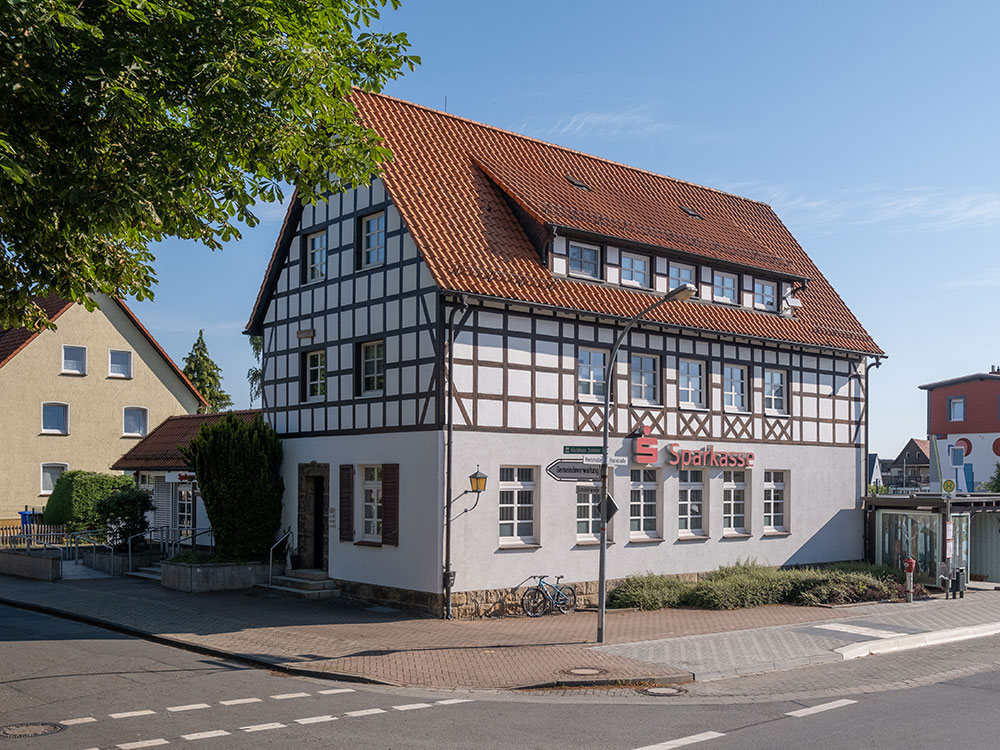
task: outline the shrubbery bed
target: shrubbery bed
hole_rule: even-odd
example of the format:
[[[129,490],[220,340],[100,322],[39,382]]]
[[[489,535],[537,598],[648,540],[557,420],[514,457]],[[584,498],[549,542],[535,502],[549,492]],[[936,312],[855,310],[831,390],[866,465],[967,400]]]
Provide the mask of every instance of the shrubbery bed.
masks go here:
[[[775,569],[751,561],[719,568],[695,583],[689,583],[667,576],[651,574],[627,578],[609,596],[609,607],[651,610],[673,607],[688,607],[704,609],[736,609],[776,604],[808,605],[831,605],[890,600],[902,600],[904,596],[902,573],[891,568],[857,563],[834,564],[809,568]],[[919,583],[915,588],[915,595],[926,595]]]

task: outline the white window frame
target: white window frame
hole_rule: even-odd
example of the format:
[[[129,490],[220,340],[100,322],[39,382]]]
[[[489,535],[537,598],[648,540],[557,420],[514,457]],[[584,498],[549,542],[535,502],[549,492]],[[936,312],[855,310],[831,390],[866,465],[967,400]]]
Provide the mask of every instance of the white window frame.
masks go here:
[[[743,470],[723,470],[723,533],[744,535],[748,533],[747,519],[749,514],[747,471]],[[736,512],[741,507],[743,512]]]
[[[763,489],[764,487],[763,506],[764,532],[788,532],[788,498],[787,489],[789,472],[785,470],[765,470],[764,475]],[[781,509],[776,511],[776,504]],[[780,519],[780,523],[774,522]]]
[[[109,349],[108,362],[108,377],[118,379],[131,379],[133,376],[133,352],[130,350]],[[127,370],[127,374],[114,373],[112,370],[113,366],[113,354],[126,354],[128,358]]]
[[[662,532],[660,522],[660,495],[659,474],[656,468],[630,468],[630,492],[629,496],[630,534],[630,539],[662,539]],[[650,503],[650,494],[653,499]],[[648,512],[652,507],[652,513]]]
[[[705,374],[706,366],[704,360],[678,359],[677,389],[678,404],[683,407],[694,408],[705,408]],[[692,375],[690,371],[693,365],[698,367],[698,375]],[[696,377],[698,384],[697,390],[692,386],[691,381]],[[692,397],[696,392],[697,398]]]
[[[948,397],[948,422],[960,422],[965,421],[966,407],[966,396]],[[960,405],[961,414],[956,417],[955,412],[955,407]]]
[[[769,311],[777,311],[777,284],[771,281],[759,279],[754,279],[754,308]]]
[[[58,476],[52,483],[52,489],[46,490],[45,485],[46,467],[61,467],[60,475],[69,469],[68,463],[56,462],[45,462],[40,465],[40,489],[39,496],[47,496],[51,495],[58,480]]]
[[[744,412],[748,411],[747,406],[747,384],[748,372],[746,366],[723,364],[723,405],[725,410]]]
[[[621,252],[621,267],[620,271],[621,275],[621,283],[624,285],[635,286],[643,288],[649,288],[651,276],[651,259],[647,256],[625,252]],[[636,263],[642,263],[642,270],[636,270]],[[641,275],[641,281],[637,276]]]
[[[122,433],[123,437],[145,437],[149,431],[149,412],[148,408],[140,406],[125,406],[123,409],[123,426]],[[140,432],[128,432],[126,428],[127,426],[127,416],[129,411],[137,411],[142,412],[144,419],[144,429]]]
[[[70,435],[70,404],[63,402],[50,401],[41,403],[40,412],[40,420],[41,434],[52,435]],[[64,407],[65,418],[64,422],[66,427],[62,430],[45,428],[45,406],[60,406]]]
[[[713,301],[729,304],[738,304],[739,292],[739,284],[737,275],[730,273],[719,271],[713,271]],[[725,292],[731,287],[726,282],[731,282],[732,297],[725,296]]]
[[[652,355],[638,354],[631,354],[630,359],[630,379],[629,392],[631,401],[646,404],[659,404],[659,380],[659,364],[658,357]],[[636,389],[640,391],[636,396]]]
[[[684,284],[690,284],[697,287],[697,277],[695,267],[687,264],[670,262],[668,266],[668,286],[670,291]]]
[[[361,504],[362,530],[361,537],[363,541],[381,542],[383,530],[383,511],[384,507],[383,484],[383,465],[364,465],[360,466],[362,483]],[[371,469],[372,477],[368,477]]]
[[[361,223],[361,268],[371,268],[386,264],[386,213],[381,211],[363,216]],[[373,238],[371,245],[368,241]],[[374,227],[370,226],[374,221]]]
[[[601,514],[601,485],[578,483],[575,488],[576,499],[575,503],[576,513],[576,542],[599,542],[600,536]],[[611,528],[609,524],[609,533]]]
[[[605,379],[608,351],[603,349],[593,349],[579,346],[577,356],[577,399],[592,401],[603,400],[605,396],[604,389],[608,387]],[[600,363],[595,365],[595,359],[599,359]],[[584,386],[588,388],[588,392],[584,392]],[[596,392],[600,385],[601,393]],[[585,369],[587,374],[585,378]]]
[[[309,284],[324,280],[327,274],[327,259],[328,253],[327,230],[308,235],[306,239],[306,268],[305,283]]]
[[[708,533],[706,522],[707,516],[704,505],[706,491],[705,480],[705,471],[701,469],[685,469],[678,472],[678,535],[684,537],[705,537]],[[697,505],[699,509],[698,513],[692,512],[692,505]],[[691,479],[695,475],[699,476],[698,480]],[[692,493],[698,492],[696,500]],[[696,520],[699,527],[693,528]]]
[[[61,350],[61,374],[84,376],[87,374],[89,353],[87,346],[75,345],[71,345],[63,344]],[[79,349],[83,351],[83,357],[82,370],[71,370],[66,368],[66,348]]]
[[[538,481],[539,468],[535,466],[519,466],[509,465],[499,467],[498,496],[498,521],[499,538],[501,545],[538,544],[537,522],[538,498]],[[528,510],[529,518],[521,518],[521,509]],[[531,472],[528,480],[523,472]],[[511,533],[505,535],[507,525]],[[509,501],[505,502],[505,495],[509,496]],[[527,523],[527,528],[518,528]],[[513,511],[505,514],[505,509]]]
[[[177,488],[177,526],[182,535],[186,537],[190,535],[194,528],[198,494],[193,483],[190,487],[182,489]]]
[[[326,375],[325,350],[316,350],[305,353],[305,393],[307,401],[321,401],[325,399],[326,393]]]
[[[384,340],[363,342],[360,347],[360,368],[359,375],[361,379],[361,396],[381,396],[384,392],[385,376],[385,351]],[[372,365],[372,371],[369,375],[368,364]],[[373,352],[373,356],[368,355]],[[376,386],[370,388],[369,385]]]
[[[768,368],[763,371],[763,402],[765,412],[775,414],[788,414],[788,391],[787,386],[788,376],[785,370]],[[781,388],[781,395],[775,395],[776,386]],[[780,383],[774,380],[775,375],[780,376]]]
[[[569,242],[567,250],[567,266],[569,275],[597,279],[601,279],[601,247],[578,242]],[[583,252],[578,253],[574,258],[574,249],[594,254],[592,260],[585,258]],[[594,268],[592,272],[586,269],[592,264]],[[574,261],[578,267],[574,269]]]

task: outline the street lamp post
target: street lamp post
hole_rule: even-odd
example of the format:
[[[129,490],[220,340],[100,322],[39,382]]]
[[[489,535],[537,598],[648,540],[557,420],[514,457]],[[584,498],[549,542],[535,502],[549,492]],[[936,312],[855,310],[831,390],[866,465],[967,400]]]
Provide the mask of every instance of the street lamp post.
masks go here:
[[[694,285],[685,283],[673,289],[642,310],[628,321],[617,337],[605,364],[604,383],[603,430],[603,442],[601,476],[601,518],[599,552],[599,574],[597,643],[603,643],[606,607],[606,573],[607,523],[609,479],[609,436],[610,397],[617,354],[625,338],[633,327],[646,315],[663,304],[674,300],[685,301],[695,295],[697,289]]]

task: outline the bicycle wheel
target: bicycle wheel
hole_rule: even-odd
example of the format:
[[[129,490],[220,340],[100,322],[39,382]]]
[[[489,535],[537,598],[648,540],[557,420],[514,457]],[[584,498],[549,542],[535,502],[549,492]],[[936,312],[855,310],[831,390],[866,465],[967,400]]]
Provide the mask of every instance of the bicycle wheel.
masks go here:
[[[522,608],[525,614],[530,617],[538,617],[544,614],[547,608],[548,600],[544,593],[538,588],[527,589],[523,595],[521,602]]]
[[[566,614],[573,612],[576,609],[577,601],[575,589],[569,585],[563,585],[558,588],[559,595],[556,599],[556,605],[561,613]]]

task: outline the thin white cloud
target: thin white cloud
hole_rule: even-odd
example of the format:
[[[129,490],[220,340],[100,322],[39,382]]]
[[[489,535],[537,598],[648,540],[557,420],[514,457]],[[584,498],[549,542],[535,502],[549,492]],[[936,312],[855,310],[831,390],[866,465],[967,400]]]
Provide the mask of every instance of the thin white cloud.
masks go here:
[[[582,112],[558,119],[554,122],[544,121],[537,117],[524,121],[518,130],[540,138],[575,137],[585,135],[613,138],[630,137],[642,137],[662,133],[672,129],[674,125],[659,118],[645,106],[624,111],[602,112],[594,111]]]
[[[949,288],[990,287],[1000,287],[1000,268],[992,268],[977,273],[975,277],[963,279],[957,279],[946,282],[945,286]]]

